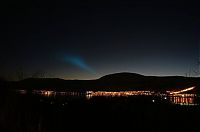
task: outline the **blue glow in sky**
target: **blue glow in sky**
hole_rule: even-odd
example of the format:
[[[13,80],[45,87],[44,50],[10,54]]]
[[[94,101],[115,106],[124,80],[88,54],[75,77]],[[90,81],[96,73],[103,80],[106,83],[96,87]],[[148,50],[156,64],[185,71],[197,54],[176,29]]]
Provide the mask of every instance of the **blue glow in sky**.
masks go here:
[[[157,75],[161,76],[176,75],[184,76],[189,74],[192,76],[196,76],[193,71],[198,71],[200,66],[198,62],[200,54],[199,49],[199,34],[200,30],[199,25],[200,16],[198,3],[178,1],[166,1],[164,5],[162,0],[153,2],[147,1],[143,1],[111,0],[111,3],[107,2],[98,3],[85,1],[65,1],[61,2],[57,1],[47,3],[43,2],[37,3],[36,6],[41,8],[32,8],[32,6],[25,6],[17,2],[11,8],[9,1],[7,6],[2,19],[1,29],[4,33],[1,40],[0,57],[0,76],[11,78],[16,78],[16,70],[23,69],[28,75],[40,71],[44,71],[48,73],[47,77],[55,77],[69,79],[96,79],[104,75],[119,72],[128,72],[137,73],[145,75]]]
[[[65,58],[65,60],[66,62],[71,64],[79,68],[92,74],[95,74],[95,72],[82,58],[77,56],[66,55]]]

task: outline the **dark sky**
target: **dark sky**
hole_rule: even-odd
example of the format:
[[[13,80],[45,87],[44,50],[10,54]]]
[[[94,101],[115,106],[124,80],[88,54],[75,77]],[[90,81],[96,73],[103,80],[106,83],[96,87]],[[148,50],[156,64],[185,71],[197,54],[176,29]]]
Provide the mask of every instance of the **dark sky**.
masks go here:
[[[46,77],[58,77],[68,79],[94,79],[106,74],[118,72],[133,72],[148,75],[184,75],[192,70],[197,70],[198,66],[198,54],[199,27],[200,17],[198,11],[199,7],[197,3],[189,3],[175,0],[171,1],[167,1],[163,0],[150,2],[149,0],[145,1],[139,0],[133,1],[121,0],[115,0],[103,2],[95,0],[83,1],[73,0],[73,2],[64,1],[49,1],[43,2],[35,0],[32,4],[30,1],[26,3],[17,1],[5,4],[1,10],[1,27],[2,35],[0,53],[0,69],[2,76],[14,77],[17,71],[22,71],[28,75],[38,72],[46,72]]]

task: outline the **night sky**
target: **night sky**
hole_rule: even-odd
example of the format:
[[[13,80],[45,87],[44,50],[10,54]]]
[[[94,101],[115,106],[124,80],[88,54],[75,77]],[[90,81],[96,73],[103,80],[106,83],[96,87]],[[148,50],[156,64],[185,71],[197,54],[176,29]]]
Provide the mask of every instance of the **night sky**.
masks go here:
[[[133,1],[119,0],[115,0],[103,2],[94,0],[84,1],[73,0],[73,2],[67,2],[49,1],[43,2],[35,0],[33,3],[29,2],[10,2],[5,4],[1,10],[1,26],[2,36],[0,48],[0,68],[1,76],[5,76],[9,78],[15,78],[16,71],[22,71],[28,76],[36,72],[45,72],[47,77],[57,77],[67,79],[95,79],[107,74],[119,72],[131,72],[146,75],[157,75],[161,76],[172,75],[178,75],[185,76],[185,74],[194,70],[198,70],[198,65],[199,49],[198,45],[199,37],[199,28],[200,16],[198,12],[199,7],[197,3],[190,3],[173,0],[174,1],[145,1],[139,0]]]

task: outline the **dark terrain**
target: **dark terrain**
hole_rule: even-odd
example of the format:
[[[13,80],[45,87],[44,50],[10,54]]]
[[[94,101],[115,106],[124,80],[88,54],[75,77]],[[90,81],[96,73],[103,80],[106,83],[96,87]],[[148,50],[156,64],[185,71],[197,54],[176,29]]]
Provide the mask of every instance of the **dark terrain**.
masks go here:
[[[95,97],[91,99],[87,99],[83,97],[75,98],[71,99],[70,97],[43,97],[39,95],[34,95],[30,93],[26,94],[18,94],[12,91],[14,89],[22,89],[27,88],[28,90],[37,89],[66,90],[79,90],[83,91],[88,90],[102,90],[115,91],[124,89],[127,90],[137,90],[140,88],[158,91],[168,89],[179,89],[183,87],[196,85],[197,87],[199,78],[173,77],[149,77],[136,74],[122,73],[102,77],[102,78],[95,80],[86,80],[88,81],[75,80],[47,79],[27,79],[17,82],[9,82],[1,81],[1,87],[2,91],[0,94],[0,131],[2,132],[6,131],[19,132],[49,132],[84,131],[131,131],[183,131],[183,130],[187,131],[200,130],[198,123],[200,119],[199,111],[200,107],[199,105],[191,106],[184,106],[172,104],[167,101],[162,101],[158,98],[154,96],[143,96],[121,97]],[[196,90],[192,92],[198,91],[198,86]],[[155,99],[155,103],[151,101]]]

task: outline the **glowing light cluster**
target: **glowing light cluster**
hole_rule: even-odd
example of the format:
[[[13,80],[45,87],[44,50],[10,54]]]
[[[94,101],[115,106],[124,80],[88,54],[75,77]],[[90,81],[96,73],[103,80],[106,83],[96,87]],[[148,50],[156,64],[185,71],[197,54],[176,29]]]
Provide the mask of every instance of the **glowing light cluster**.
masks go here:
[[[45,96],[78,96],[85,95],[85,93],[81,92],[74,92],[70,91],[64,92],[53,91],[45,90],[33,90],[33,94],[37,94]]]
[[[88,99],[90,99],[94,97],[121,97],[138,96],[142,95],[147,96],[155,96],[159,97],[164,100],[169,100],[171,103],[183,105],[197,105],[194,100],[194,99],[197,95],[196,94],[192,94],[184,93],[185,92],[192,90],[196,87],[194,86],[192,87],[191,87],[177,91],[167,91],[164,93],[156,93],[152,91],[119,91],[115,92],[107,91],[88,91],[84,92],[72,91],[59,91],[41,90],[33,90],[33,94],[38,94],[42,96],[50,97],[55,96],[61,96],[72,97],[70,96],[77,97],[85,97]],[[25,90],[17,90],[18,93],[22,94],[26,94],[28,92]],[[156,102],[158,100],[154,100],[153,98],[152,102]]]
[[[101,91],[93,92],[95,91],[88,91],[86,94],[86,96],[90,97],[89,98],[97,96],[103,96],[110,97],[108,96],[113,97],[127,96],[140,95],[151,95],[154,93],[150,91],[123,91],[115,92]]]
[[[196,87],[194,86],[192,87],[190,87],[179,91],[171,92],[169,93],[172,94],[177,94],[189,91],[194,89]]]

